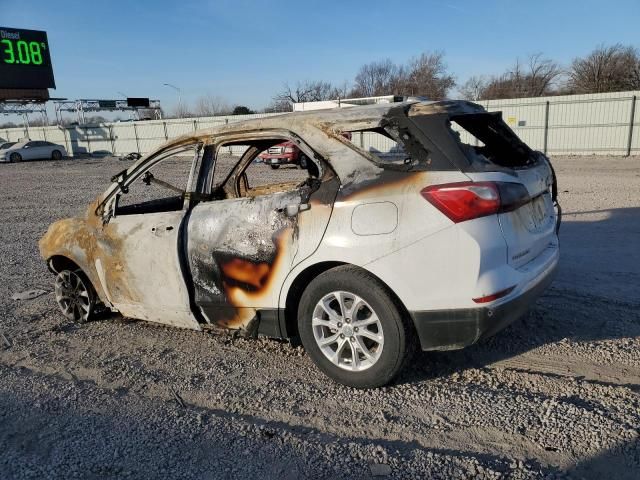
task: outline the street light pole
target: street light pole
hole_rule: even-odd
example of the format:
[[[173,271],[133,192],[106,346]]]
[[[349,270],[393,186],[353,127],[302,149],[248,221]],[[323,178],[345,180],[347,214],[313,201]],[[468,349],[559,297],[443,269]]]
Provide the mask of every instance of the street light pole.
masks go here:
[[[181,90],[180,88],[174,85],[167,83],[162,84],[171,88],[172,88],[177,91],[178,97],[178,110],[181,111],[182,109]]]

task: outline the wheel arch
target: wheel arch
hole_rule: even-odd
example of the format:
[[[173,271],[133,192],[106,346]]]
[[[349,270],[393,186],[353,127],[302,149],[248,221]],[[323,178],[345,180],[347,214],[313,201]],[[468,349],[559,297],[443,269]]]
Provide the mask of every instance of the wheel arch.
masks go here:
[[[378,280],[389,294],[397,305],[402,315],[410,318],[409,311],[396,293],[389,286],[386,282],[374,273],[363,267],[345,262],[335,261],[324,261],[308,266],[296,275],[286,294],[284,313],[285,331],[285,336],[294,339],[298,338],[297,312],[301,296],[308,285],[314,278],[323,273],[334,268],[345,266],[350,266],[367,272]],[[412,326],[414,322],[410,322]]]
[[[83,269],[79,266],[77,262],[66,256],[62,255],[53,255],[47,259],[47,265],[50,272],[57,274],[62,270],[66,269],[81,270],[86,274]]]
[[[74,259],[67,255],[61,253],[57,253],[48,257],[46,261],[47,266],[50,272],[56,275],[62,270],[67,269],[74,270],[80,270],[87,278],[98,297],[103,303],[110,305],[110,303],[104,292],[103,287],[97,274],[89,269],[83,267],[83,263]]]

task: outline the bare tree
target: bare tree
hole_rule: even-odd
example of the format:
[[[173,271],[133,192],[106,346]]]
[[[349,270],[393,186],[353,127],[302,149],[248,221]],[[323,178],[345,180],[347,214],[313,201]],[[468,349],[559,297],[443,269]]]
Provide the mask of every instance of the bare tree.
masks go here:
[[[362,66],[355,77],[354,86],[349,96],[358,97],[367,97],[394,94],[393,90],[397,87],[399,68],[389,58],[381,61],[368,63]]]
[[[640,51],[636,48],[630,46],[625,48],[625,52],[623,54],[623,61],[627,74],[625,84],[626,88],[630,90],[636,90],[640,89]]]
[[[181,100],[172,110],[168,118],[187,118],[193,116],[188,106]]]
[[[398,73],[398,85],[396,88],[400,94],[414,96],[425,96],[434,100],[440,100],[446,98],[449,90],[455,86],[455,80],[453,76],[448,74],[443,52],[436,52],[432,53],[424,53],[410,61],[407,67],[399,68]]]
[[[210,95],[206,95],[198,98],[196,102],[195,113],[199,116],[203,117],[210,116],[225,115],[230,113],[232,109],[225,100],[217,96]]]
[[[459,93],[462,98],[468,100],[476,101],[481,99],[483,93],[487,86],[487,81],[486,77],[482,76],[471,76],[465,83],[459,87]]]
[[[282,91],[277,94],[273,100],[286,101],[290,103],[296,103],[327,100],[333,98],[334,89],[329,82],[319,81],[306,81],[302,82],[297,82],[295,87],[291,87],[288,83],[285,83]]]
[[[329,95],[331,99],[346,98],[350,95],[349,83],[345,80],[341,85],[337,86],[333,86],[331,91]]]
[[[550,59],[546,58],[540,53],[529,55],[527,63],[523,65],[518,59],[514,66],[502,75],[491,77],[481,92],[480,97],[482,99],[537,97],[556,93],[557,84],[564,72],[559,64]]]
[[[529,56],[528,69],[523,79],[526,95],[534,97],[541,96],[551,93],[555,83],[562,74],[563,71],[559,64],[547,58],[543,58],[542,53],[537,53]]]
[[[291,112],[293,109],[293,104],[289,100],[278,98],[277,96],[273,98],[271,103],[263,109],[263,113],[280,113]]]
[[[396,65],[389,59],[370,63],[362,66],[356,75],[351,96],[372,96],[391,95],[426,96],[433,99],[441,99],[446,97],[449,91],[455,84],[454,77],[448,73],[442,51],[432,53],[424,53],[417,57],[412,58],[407,65]]]
[[[601,45],[584,58],[578,58],[573,61],[569,74],[569,87],[575,93],[595,93],[621,91],[629,89],[640,88],[640,56],[637,49],[616,44],[612,46]]]

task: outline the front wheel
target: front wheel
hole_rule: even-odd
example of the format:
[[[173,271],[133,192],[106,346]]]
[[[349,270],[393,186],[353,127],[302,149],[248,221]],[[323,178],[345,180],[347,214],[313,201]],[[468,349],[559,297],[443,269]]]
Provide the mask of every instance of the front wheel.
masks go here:
[[[78,323],[85,323],[91,319],[94,313],[96,304],[96,294],[90,282],[81,270],[61,270],[56,277],[54,287],[56,300],[62,312],[68,319]]]
[[[9,158],[12,163],[20,162],[22,159],[21,155],[19,153],[15,152],[12,152]]]
[[[278,164],[272,164],[269,166],[273,169],[277,169],[281,166]]]
[[[302,343],[309,356],[322,371],[337,382],[356,388],[375,388],[388,384],[397,375],[411,352],[416,341],[409,322],[402,314],[402,310],[385,286],[374,276],[363,270],[350,266],[343,266],[325,272],[312,281],[302,295],[298,312],[298,328]]]
[[[308,167],[308,159],[306,155],[302,154],[301,154],[298,165],[300,169],[307,169]]]
[[[54,160],[60,160],[62,157],[62,153],[58,150],[53,150],[52,153],[51,158]]]

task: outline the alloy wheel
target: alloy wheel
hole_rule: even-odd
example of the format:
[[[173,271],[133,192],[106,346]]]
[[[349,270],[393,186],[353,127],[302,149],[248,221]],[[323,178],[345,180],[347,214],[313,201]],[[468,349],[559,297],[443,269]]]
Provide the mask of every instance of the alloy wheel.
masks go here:
[[[77,272],[66,270],[62,270],[57,276],[55,280],[55,292],[56,300],[60,307],[63,313],[67,318],[76,322],[84,323],[88,320],[94,306],[94,301],[93,294],[86,280],[80,276]]]
[[[363,371],[373,366],[379,360],[384,344],[384,335],[381,323],[373,308],[362,298],[352,293],[344,291],[335,291],[326,295],[319,300],[314,308],[312,320],[312,328],[315,340],[322,353],[336,366],[349,371]]]

